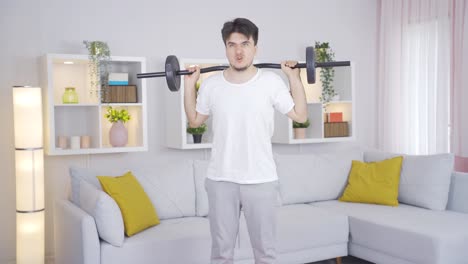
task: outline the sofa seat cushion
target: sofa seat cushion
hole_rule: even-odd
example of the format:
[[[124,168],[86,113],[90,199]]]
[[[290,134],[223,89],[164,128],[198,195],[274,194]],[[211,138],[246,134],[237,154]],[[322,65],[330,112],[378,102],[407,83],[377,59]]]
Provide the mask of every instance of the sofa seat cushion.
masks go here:
[[[423,263],[427,264],[434,263],[440,264],[445,263],[464,263],[468,257],[468,215],[450,211],[435,211],[402,204],[396,207],[377,205],[349,203],[334,201],[311,203],[312,206],[344,214],[349,217],[350,233],[350,243],[354,244],[415,263]]]
[[[185,218],[162,220],[160,224],[135,235],[131,237],[126,237],[122,247],[116,247],[105,242],[101,242],[101,264],[107,264],[134,263],[142,264],[167,263],[176,264],[183,263],[204,264],[209,263],[210,256],[211,242],[209,227],[209,222],[206,218],[198,217],[187,217]]]
[[[316,207],[313,207],[306,204],[296,204],[278,207],[277,212],[277,252],[280,254],[339,244],[347,248],[348,236],[349,233],[347,216],[335,213],[331,211]],[[245,219],[241,216],[239,238],[239,244],[240,248],[236,250],[236,258],[252,257],[251,245]]]

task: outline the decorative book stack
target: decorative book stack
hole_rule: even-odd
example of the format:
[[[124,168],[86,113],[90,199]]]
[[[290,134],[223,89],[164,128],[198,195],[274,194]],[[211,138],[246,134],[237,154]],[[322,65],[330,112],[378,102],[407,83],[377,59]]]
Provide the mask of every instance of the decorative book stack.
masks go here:
[[[345,137],[349,136],[348,122],[343,122],[343,113],[341,112],[333,112],[328,114],[328,122],[324,122],[324,137]]]
[[[108,85],[103,85],[102,89],[103,91],[102,96],[102,100],[101,98],[102,103],[137,103],[137,89],[136,85],[129,85],[128,78],[128,73],[109,73]]]
[[[109,86],[104,86],[102,87],[103,91],[102,96],[102,103],[137,103],[137,86],[135,85],[107,85]]]
[[[324,128],[324,137],[345,137],[349,136],[348,122],[326,122]]]

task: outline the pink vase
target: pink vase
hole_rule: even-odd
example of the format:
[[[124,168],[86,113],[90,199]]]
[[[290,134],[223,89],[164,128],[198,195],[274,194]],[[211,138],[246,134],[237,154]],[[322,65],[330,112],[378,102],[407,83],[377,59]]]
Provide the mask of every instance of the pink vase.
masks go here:
[[[109,136],[110,144],[114,147],[122,147],[126,145],[128,141],[128,133],[126,128],[122,122],[118,120],[118,122],[113,123],[109,132]]]

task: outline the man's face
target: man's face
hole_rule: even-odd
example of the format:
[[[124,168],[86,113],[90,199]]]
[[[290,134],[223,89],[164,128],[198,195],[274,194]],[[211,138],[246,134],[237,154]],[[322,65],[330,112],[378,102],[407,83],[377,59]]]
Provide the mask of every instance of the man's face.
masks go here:
[[[252,37],[248,38],[248,37],[240,33],[232,33],[226,41],[226,55],[231,66],[234,70],[239,71],[243,71],[247,69],[252,63],[257,50]]]

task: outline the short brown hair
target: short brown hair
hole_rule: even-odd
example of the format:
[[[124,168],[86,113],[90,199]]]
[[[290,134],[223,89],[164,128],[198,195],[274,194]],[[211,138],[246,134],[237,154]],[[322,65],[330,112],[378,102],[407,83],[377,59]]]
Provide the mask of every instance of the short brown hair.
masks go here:
[[[258,37],[258,28],[254,23],[249,20],[245,18],[237,18],[231,21],[225,22],[221,31],[224,44],[226,44],[226,42],[229,37],[232,33],[239,33],[244,35],[249,38],[252,37],[254,41],[254,44],[257,45]]]

